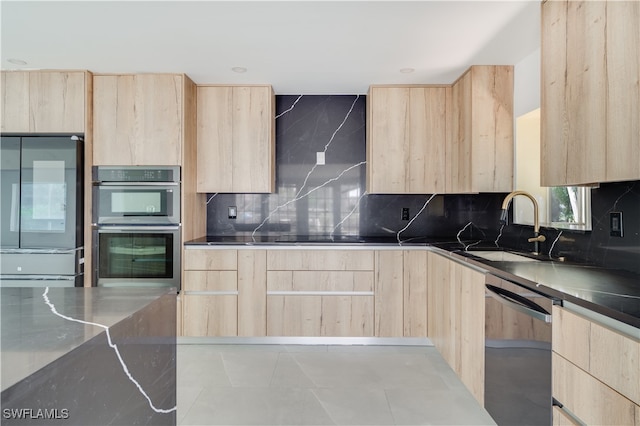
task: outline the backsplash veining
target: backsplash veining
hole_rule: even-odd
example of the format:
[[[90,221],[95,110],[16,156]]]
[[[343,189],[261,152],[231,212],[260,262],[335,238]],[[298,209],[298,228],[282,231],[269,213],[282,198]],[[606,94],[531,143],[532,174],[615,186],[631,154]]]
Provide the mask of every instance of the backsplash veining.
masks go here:
[[[462,235],[467,239],[495,237],[500,205],[504,194],[454,195],[382,195],[366,193],[366,95],[311,96],[276,96],[276,194],[208,194],[207,219],[207,235],[265,235],[385,236],[404,240],[415,237],[425,237],[446,240],[456,236],[459,231],[470,222]],[[237,219],[229,219],[227,212],[229,206],[237,206]],[[402,207],[409,208],[411,221],[401,220]],[[317,165],[318,152],[325,157],[325,165]]]

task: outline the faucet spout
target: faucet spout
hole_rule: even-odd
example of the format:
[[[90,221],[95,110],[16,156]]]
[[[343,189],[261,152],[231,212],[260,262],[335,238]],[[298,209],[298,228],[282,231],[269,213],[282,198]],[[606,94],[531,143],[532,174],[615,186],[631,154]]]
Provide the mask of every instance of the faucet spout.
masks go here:
[[[537,201],[533,195],[525,191],[513,191],[506,196],[502,204],[502,210],[500,220],[501,224],[507,224],[508,210],[509,206],[513,198],[519,195],[525,196],[531,200],[534,210],[534,237],[528,239],[528,242],[534,242],[535,248],[534,247],[535,253],[539,253],[539,242],[543,242],[546,240],[545,236],[540,234],[539,229],[539,206]]]

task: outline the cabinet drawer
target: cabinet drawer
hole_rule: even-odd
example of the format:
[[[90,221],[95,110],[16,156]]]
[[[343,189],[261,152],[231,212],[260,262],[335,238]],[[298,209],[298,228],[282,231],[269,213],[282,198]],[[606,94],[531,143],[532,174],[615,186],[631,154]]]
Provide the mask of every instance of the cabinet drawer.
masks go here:
[[[562,356],[637,404],[640,404],[640,342],[566,309],[554,306],[553,313],[554,318],[553,327],[553,350]]]
[[[634,403],[562,357],[556,353],[553,353],[553,396],[582,421],[587,424],[632,425],[640,423],[640,419],[634,419],[637,407]]]
[[[267,336],[327,336],[350,337],[368,337],[373,336],[373,308],[374,300],[373,296],[345,296],[273,295],[267,297]]]
[[[200,250],[184,250],[184,270],[237,270],[237,250],[210,250],[206,249]]]
[[[234,292],[237,293],[238,287],[237,271],[185,271],[184,273],[183,290],[187,292],[192,291]]]
[[[267,270],[323,270],[327,271],[334,270],[347,270],[358,271],[362,270],[373,271],[374,263],[374,256],[373,251],[367,250],[277,250],[269,250],[267,254]]]
[[[373,292],[374,273],[365,271],[267,271],[267,291],[300,291],[329,292]]]
[[[237,336],[237,296],[231,295],[183,295],[183,332],[185,336],[195,337],[208,336]]]

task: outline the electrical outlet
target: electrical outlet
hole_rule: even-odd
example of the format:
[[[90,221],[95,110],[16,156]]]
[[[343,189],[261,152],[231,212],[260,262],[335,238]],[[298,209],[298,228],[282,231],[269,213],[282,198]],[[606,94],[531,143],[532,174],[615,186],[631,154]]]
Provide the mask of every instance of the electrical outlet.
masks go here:
[[[407,221],[410,219],[409,214],[409,208],[402,208],[402,211],[401,218],[403,221]]]
[[[316,152],[316,164],[319,165],[325,165],[325,152]]]
[[[610,236],[617,237],[623,237],[623,231],[622,212],[610,212]]]
[[[236,219],[237,217],[237,207],[235,206],[229,206],[228,209],[228,218],[231,219]]]

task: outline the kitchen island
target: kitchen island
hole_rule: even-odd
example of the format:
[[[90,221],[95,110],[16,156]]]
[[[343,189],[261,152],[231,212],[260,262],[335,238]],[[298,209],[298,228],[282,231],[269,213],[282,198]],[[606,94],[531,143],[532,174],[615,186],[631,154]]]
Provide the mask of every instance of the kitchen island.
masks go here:
[[[176,390],[175,386],[176,374],[175,363],[176,297],[175,290],[140,288],[1,288],[2,424],[80,424],[84,425],[123,424],[175,424]]]

